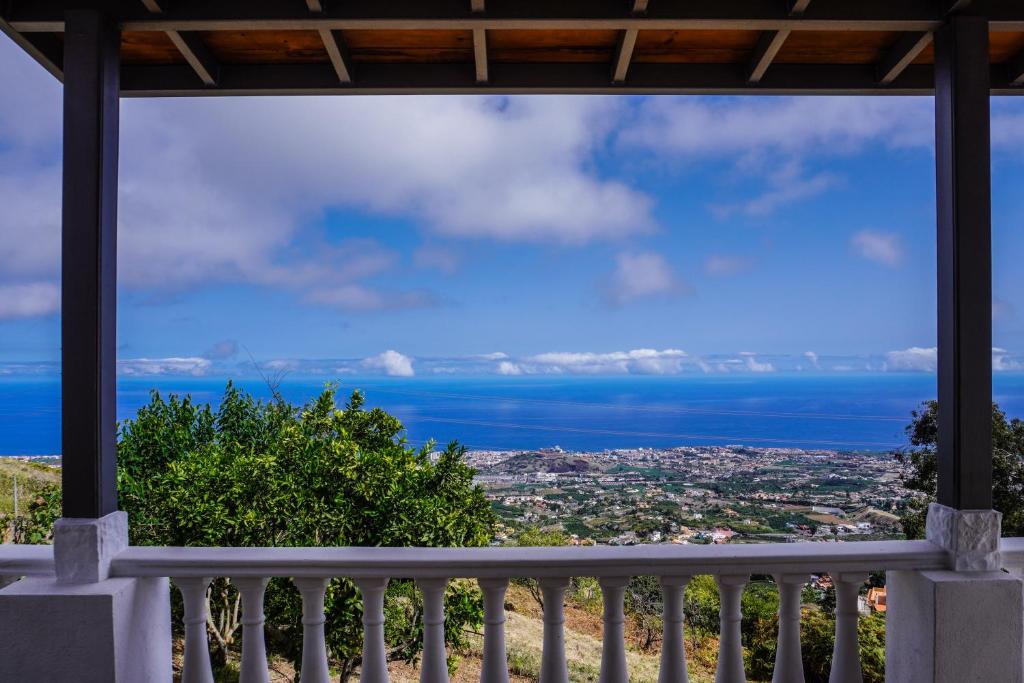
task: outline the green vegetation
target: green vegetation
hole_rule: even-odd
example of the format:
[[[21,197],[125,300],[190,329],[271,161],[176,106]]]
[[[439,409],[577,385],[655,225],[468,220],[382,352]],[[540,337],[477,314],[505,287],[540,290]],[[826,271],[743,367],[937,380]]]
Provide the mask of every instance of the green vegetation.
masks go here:
[[[165,399],[154,391],[151,402],[121,426],[118,450],[119,505],[129,514],[131,544],[182,546],[482,546],[492,540],[495,518],[482,491],[472,483],[473,470],[464,463],[464,449],[452,443],[431,462],[432,443],[417,451],[404,444],[401,422],[380,409],[364,410],[362,394],[354,393],[343,408],[337,407],[333,387],[302,408],[281,401],[259,402],[229,383],[218,410],[173,395]],[[355,588],[349,580],[335,579],[329,587],[326,604],[329,658],[344,680],[358,664],[362,642],[361,605]],[[301,604],[297,590],[286,580],[274,579],[268,587],[266,599],[268,645],[272,653],[300,665],[302,643]],[[395,580],[389,586],[386,601],[386,634],[392,658],[414,660],[422,643],[421,599],[410,581]],[[240,632],[235,589],[227,579],[217,579],[210,590],[211,646],[219,668],[237,658]],[[463,645],[464,630],[480,626],[483,607],[475,584],[453,581],[446,596],[447,636],[453,649]],[[59,494],[47,488],[22,540],[43,539],[58,511]]]
[[[909,445],[895,453],[896,458],[908,468],[903,478],[904,486],[921,494],[911,500],[901,516],[905,534],[909,538],[923,538],[928,503],[935,500],[937,488],[936,450],[938,435],[938,401],[930,401],[922,404],[922,409],[913,412],[913,421],[906,429]],[[993,453],[993,508],[1003,513],[1002,532],[1004,536],[1024,536],[1024,421],[1017,418],[1007,421],[1006,414],[994,403],[992,409]]]

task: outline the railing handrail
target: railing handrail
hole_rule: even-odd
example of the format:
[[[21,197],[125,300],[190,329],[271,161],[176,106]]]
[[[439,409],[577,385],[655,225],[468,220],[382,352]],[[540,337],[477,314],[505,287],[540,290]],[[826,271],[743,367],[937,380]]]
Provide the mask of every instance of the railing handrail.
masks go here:
[[[53,547],[48,545],[0,544],[0,576],[29,576],[52,575],[54,570]]]
[[[125,577],[162,576],[245,576],[318,577],[327,576],[423,578],[560,577],[584,574],[588,576],[685,575],[738,573],[845,572],[910,569],[921,570],[948,568],[947,553],[929,541],[871,541],[867,542],[694,545],[671,544],[624,546],[443,548],[337,547],[129,547],[112,560],[111,575]],[[54,574],[53,548],[49,545],[0,544],[0,576],[38,576]],[[1001,557],[1004,568],[1024,568],[1024,537],[1001,539]]]

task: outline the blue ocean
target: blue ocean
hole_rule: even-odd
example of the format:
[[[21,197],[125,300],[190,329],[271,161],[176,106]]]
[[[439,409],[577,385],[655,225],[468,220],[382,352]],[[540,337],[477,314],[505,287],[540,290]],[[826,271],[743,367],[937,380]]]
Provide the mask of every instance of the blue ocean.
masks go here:
[[[557,446],[570,450],[593,451],[616,448],[733,444],[847,450],[887,450],[906,443],[904,431],[914,407],[936,395],[934,374],[897,374],[812,376],[792,374],[767,376],[604,377],[438,378],[346,378],[337,382],[342,399],[355,388],[364,392],[369,406],[379,406],[398,416],[406,426],[409,442],[418,446],[430,439],[443,443],[454,440],[476,449],[521,449]],[[5,379],[0,380],[0,454],[55,454],[60,452],[60,383],[55,379]],[[127,419],[149,399],[150,390],[192,395],[195,400],[217,404],[223,391],[226,379],[166,378],[123,378],[118,385],[118,418]],[[1011,417],[1024,417],[1024,374],[997,374],[994,385],[994,398]],[[327,380],[290,378],[279,387],[287,400],[303,404],[323,390]],[[257,396],[267,398],[271,392],[261,380],[247,379],[237,383]]]

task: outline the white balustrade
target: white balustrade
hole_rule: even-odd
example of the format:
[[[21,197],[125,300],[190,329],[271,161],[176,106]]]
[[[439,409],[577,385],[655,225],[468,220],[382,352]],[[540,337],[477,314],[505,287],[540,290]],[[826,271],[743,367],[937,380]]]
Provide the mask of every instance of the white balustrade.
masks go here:
[[[353,580],[361,592],[363,601],[363,644],[360,683],[388,683],[389,679],[384,631],[384,598],[389,579],[372,577],[374,578],[358,578]]]
[[[207,635],[210,576],[228,577],[240,592],[242,608],[242,683],[267,683],[268,671],[263,633],[263,595],[269,577],[292,577],[302,596],[304,624],[301,683],[326,683],[329,674],[325,641],[324,595],[330,577],[350,577],[362,594],[364,636],[360,683],[389,683],[384,626],[384,598],[389,576],[415,579],[424,596],[424,650],[421,679],[425,683],[447,683],[443,600],[447,577],[478,578],[484,596],[484,650],[481,683],[508,683],[504,600],[509,578],[538,578],[544,601],[544,629],[540,676],[542,683],[567,683],[568,677],[564,637],[564,597],[571,575],[598,577],[603,592],[605,631],[601,665],[602,683],[623,683],[628,677],[625,655],[623,599],[627,576],[659,575],[664,601],[660,683],[688,683],[684,642],[684,590],[691,575],[715,575],[721,599],[719,656],[716,683],[745,683],[741,635],[743,589],[752,573],[774,575],[780,590],[779,635],[773,682],[788,683],[802,680],[800,641],[800,589],[809,574],[831,568],[837,601],[835,642],[830,683],[863,683],[857,638],[858,592],[870,570],[925,571],[949,567],[945,549],[925,541],[889,541],[840,544],[772,544],[724,546],[665,546],[542,548],[182,548],[130,547],[114,557],[109,568],[113,577],[172,577],[184,603],[185,646],[182,683],[213,683]],[[44,546],[0,546],[0,576],[54,576],[53,548]],[[1024,539],[1002,539],[1002,562],[1010,569],[1024,567]]]
[[[801,652],[800,631],[801,609],[801,594],[803,586],[808,582],[810,576],[803,574],[777,574],[774,578],[779,590],[778,629],[778,638],[772,683],[804,683],[804,677]]]
[[[330,683],[330,676],[327,658],[325,638],[325,620],[324,605],[326,589],[330,581],[330,578],[309,577],[293,578],[293,582],[301,593],[302,603],[303,645],[300,674],[299,679],[300,683]]]
[[[858,591],[868,577],[866,573],[846,573],[838,572],[831,575],[835,589],[836,601],[836,625],[830,683],[861,683],[863,679],[860,659],[858,635]]]
[[[624,602],[625,589],[630,581],[630,577],[602,577],[599,581],[603,597],[603,639],[602,656],[599,683],[628,683],[628,669],[626,660],[624,627],[625,623]]]
[[[539,679],[540,683],[569,683],[568,672],[564,642],[564,595],[570,579],[561,577],[550,577],[539,580],[544,605],[543,614],[543,642],[540,674]]]
[[[716,577],[720,596],[720,628],[719,657],[716,672],[715,683],[746,683],[742,647],[741,625],[742,617],[741,601],[744,587],[748,580],[747,575],[723,575]]]
[[[658,683],[688,683],[685,649],[684,632],[685,611],[684,606],[684,592],[690,576],[661,576],[660,581],[663,599],[663,636]]]
[[[449,679],[447,664],[447,654],[445,645],[444,606],[444,597],[449,580],[445,578],[418,579],[417,584],[423,595],[424,606],[423,613],[424,634],[420,676],[421,683],[448,683]]]
[[[506,616],[504,606],[504,601],[509,579],[501,578],[478,579],[483,594],[484,612],[484,633],[483,660],[481,670],[481,683],[508,683],[509,679],[505,635]]]
[[[242,605],[242,648],[240,672],[240,683],[269,683],[270,679],[267,661],[264,633],[264,619],[263,602],[268,579],[260,577],[238,577],[231,580],[240,593]]]
[[[184,656],[182,672],[182,683],[213,683],[213,675],[209,655],[207,630],[208,610],[208,597],[207,592],[212,579],[208,577],[181,577],[171,579],[182,595],[184,612],[183,620],[185,629]]]

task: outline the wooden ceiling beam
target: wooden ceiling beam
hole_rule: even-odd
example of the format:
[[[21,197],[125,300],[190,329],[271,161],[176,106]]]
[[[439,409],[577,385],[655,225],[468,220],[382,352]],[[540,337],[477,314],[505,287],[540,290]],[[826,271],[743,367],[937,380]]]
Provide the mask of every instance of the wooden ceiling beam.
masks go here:
[[[755,84],[760,82],[777,54],[790,34],[788,30],[762,32],[759,38],[748,67],[747,76],[748,82]]]
[[[489,77],[486,29],[473,29],[473,35],[474,57],[475,66],[476,82],[483,84],[488,82]]]
[[[345,84],[352,84],[354,77],[354,70],[347,46],[340,31],[321,28],[318,32],[329,57],[332,66],[340,83]]]
[[[209,52],[199,33],[193,32],[165,31],[168,37],[178,49],[189,65],[206,86],[216,86],[220,68],[218,63]]]
[[[150,12],[156,14],[162,14],[168,10],[170,0],[141,0],[144,7]]]
[[[908,33],[902,36],[897,42],[886,54],[876,67],[876,78],[881,85],[888,85],[895,81],[914,60],[933,40],[932,31],[922,33]]]
[[[613,68],[612,79],[613,83],[621,83],[625,82],[639,32],[637,29],[627,29],[620,36],[613,62]]]
[[[752,84],[760,83],[768,69],[790,34],[791,29],[782,29],[773,31],[762,31],[749,63],[747,73],[747,81]],[[802,16],[810,4],[811,0],[788,0],[789,15],[794,18],[798,18]]]
[[[306,0],[307,10],[312,13],[317,14],[324,12],[324,3],[320,0]]]

